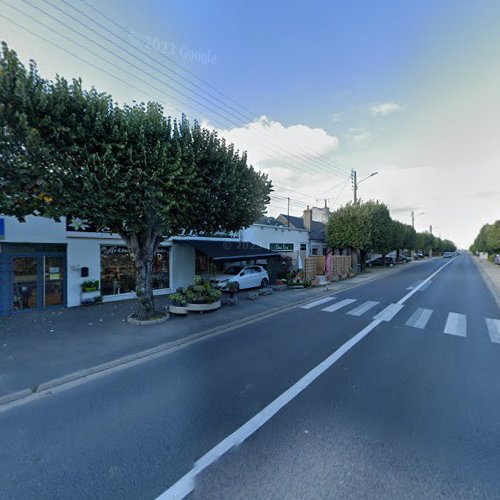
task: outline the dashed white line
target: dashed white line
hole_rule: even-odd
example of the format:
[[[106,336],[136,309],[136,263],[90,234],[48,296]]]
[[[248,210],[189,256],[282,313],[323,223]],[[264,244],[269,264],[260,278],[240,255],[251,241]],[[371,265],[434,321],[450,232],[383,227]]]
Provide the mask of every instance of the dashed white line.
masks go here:
[[[349,315],[356,316],[360,316],[365,313],[372,308],[379,304],[381,302],[375,301],[368,301],[364,303],[348,312],[346,313]]]
[[[496,319],[489,318],[485,318],[491,342],[500,344],[500,320]]]
[[[406,326],[414,327],[415,328],[424,329],[431,316],[433,311],[430,309],[422,308],[418,308],[406,323]]]
[[[322,309],[322,311],[327,312],[333,312],[354,302],[356,302],[356,299],[345,299],[337,303]]]
[[[321,305],[336,299],[336,297],[331,296],[329,297],[328,297],[321,299],[315,301],[302,306],[300,307],[303,309],[310,309],[319,305]]]
[[[403,307],[403,305],[399,304],[391,304],[388,306],[376,315],[374,317],[375,320],[387,321],[391,321],[394,317]]]
[[[448,316],[444,330],[444,333],[457,336],[466,337],[467,324],[466,317],[464,314],[449,312]]]

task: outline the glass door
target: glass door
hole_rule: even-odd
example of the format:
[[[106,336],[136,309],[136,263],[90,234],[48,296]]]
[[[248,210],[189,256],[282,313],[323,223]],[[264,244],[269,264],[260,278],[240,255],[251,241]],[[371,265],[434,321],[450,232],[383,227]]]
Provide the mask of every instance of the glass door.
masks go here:
[[[62,305],[64,304],[64,256],[43,256],[43,307]]]
[[[12,287],[13,309],[16,310],[35,308],[39,306],[38,301],[38,257],[14,257],[12,260],[13,276]]]

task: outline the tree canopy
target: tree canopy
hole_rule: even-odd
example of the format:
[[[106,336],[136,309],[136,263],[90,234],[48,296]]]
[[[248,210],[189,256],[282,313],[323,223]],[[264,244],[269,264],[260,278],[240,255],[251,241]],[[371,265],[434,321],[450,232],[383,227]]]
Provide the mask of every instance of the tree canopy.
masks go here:
[[[86,90],[78,78],[70,82],[59,76],[52,82],[41,77],[34,62],[26,68],[19,60],[15,52],[2,43],[0,66],[0,213],[21,218],[31,214],[55,218],[71,214],[89,220],[95,226],[120,235],[126,243],[136,266],[139,303],[136,315],[143,320],[154,312],[150,272],[155,252],[163,238],[185,229],[196,231],[237,230],[251,224],[263,214],[272,188],[267,176],[254,170],[247,162],[246,154],[237,151],[214,131],[202,128],[196,121],[191,125],[184,115],[179,121],[166,116],[161,104],[153,103],[119,106],[110,95],[92,89]]]
[[[496,254],[500,253],[500,219],[490,224],[483,225],[470,248],[471,251],[476,252],[486,252],[490,254]]]

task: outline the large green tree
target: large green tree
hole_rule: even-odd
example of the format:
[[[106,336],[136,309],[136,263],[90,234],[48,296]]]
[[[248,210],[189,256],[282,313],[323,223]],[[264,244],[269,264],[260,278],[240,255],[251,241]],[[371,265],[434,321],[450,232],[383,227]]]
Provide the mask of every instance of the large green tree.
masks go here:
[[[474,242],[471,247],[471,251],[478,252],[486,252],[490,254],[496,254],[500,253],[500,219],[491,224],[487,224],[483,225]]]
[[[167,117],[159,103],[118,106],[109,95],[91,89],[86,91],[80,80],[67,81],[59,77],[54,81],[43,79],[32,62],[27,69],[20,61],[15,52],[2,43],[0,66],[0,213],[16,216],[21,220],[31,214],[54,218],[72,214],[90,221],[97,227],[120,235],[128,247],[136,269],[137,319],[148,319],[154,315],[152,268],[155,253],[163,239],[184,229],[196,231],[237,230],[251,224],[262,215],[269,200],[271,184],[265,175],[255,171],[247,162],[246,154],[241,154],[212,131],[204,129],[195,122],[192,126],[184,116],[179,122]]]

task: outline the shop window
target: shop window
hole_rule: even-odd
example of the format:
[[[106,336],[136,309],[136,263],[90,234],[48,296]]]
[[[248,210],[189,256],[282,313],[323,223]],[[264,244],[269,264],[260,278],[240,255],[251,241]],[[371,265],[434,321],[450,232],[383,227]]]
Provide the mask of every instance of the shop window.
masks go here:
[[[300,246],[300,250],[302,251],[306,251],[307,249],[307,245],[305,243],[301,243]]]
[[[135,291],[135,268],[127,248],[123,246],[101,246],[101,291],[102,295],[113,295],[127,293]],[[169,288],[169,248],[160,248],[156,254],[153,264],[153,278],[152,280],[154,289],[162,289]]]

